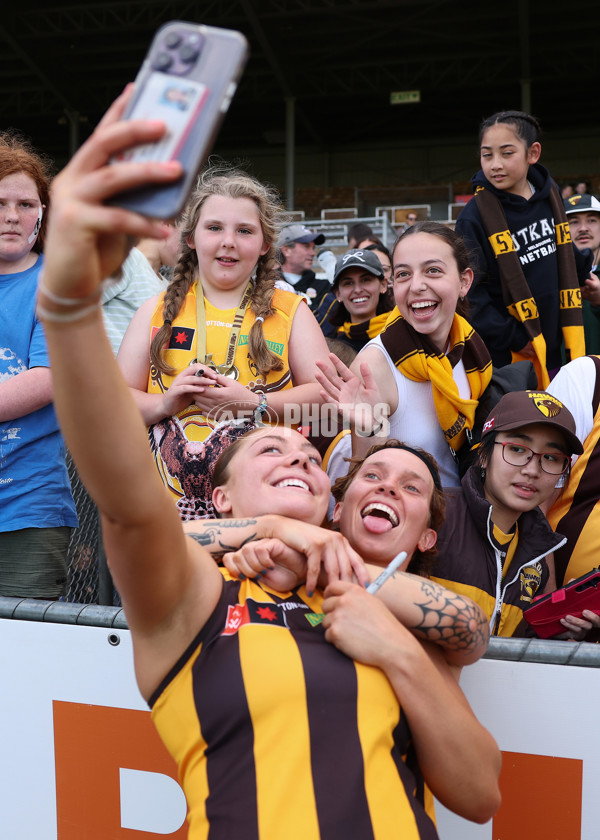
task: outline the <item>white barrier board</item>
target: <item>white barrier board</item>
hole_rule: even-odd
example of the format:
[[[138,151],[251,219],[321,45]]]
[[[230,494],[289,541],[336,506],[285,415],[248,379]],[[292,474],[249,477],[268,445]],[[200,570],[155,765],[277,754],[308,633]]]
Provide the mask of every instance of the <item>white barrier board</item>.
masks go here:
[[[157,840],[161,837],[185,839],[185,799],[174,777],[175,768],[153,729],[147,707],[137,689],[133,673],[131,641],[129,631],[0,619],[0,672],[3,676],[0,697],[0,836],[16,840]],[[504,754],[502,786],[504,804],[494,820],[483,826],[468,823],[437,805],[440,840],[597,840],[600,822],[600,727],[596,713],[600,691],[600,669],[485,660],[464,670],[461,684],[481,722],[492,732]],[[112,646],[108,637],[117,635],[120,643]]]

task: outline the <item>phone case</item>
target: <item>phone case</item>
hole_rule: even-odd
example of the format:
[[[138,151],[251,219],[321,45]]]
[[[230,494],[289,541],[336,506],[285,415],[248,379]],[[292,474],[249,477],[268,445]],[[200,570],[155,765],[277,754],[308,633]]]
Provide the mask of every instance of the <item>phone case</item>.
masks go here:
[[[157,31],[135,82],[134,95],[122,119],[163,119],[169,128],[160,142],[137,147],[114,159],[116,165],[123,160],[180,160],[184,169],[184,176],[174,184],[146,187],[121,193],[110,200],[111,204],[128,208],[154,218],[173,219],[182,210],[195,182],[199,170],[207,158],[234,93],[248,57],[248,42],[240,32],[181,21],[170,21]]]
[[[549,594],[535,597],[533,603],[524,613],[524,617],[533,628],[539,637],[546,638],[565,632],[565,627],[559,622],[566,614],[581,617],[584,609],[590,610],[600,615],[600,566],[584,575],[572,581],[564,587]]]

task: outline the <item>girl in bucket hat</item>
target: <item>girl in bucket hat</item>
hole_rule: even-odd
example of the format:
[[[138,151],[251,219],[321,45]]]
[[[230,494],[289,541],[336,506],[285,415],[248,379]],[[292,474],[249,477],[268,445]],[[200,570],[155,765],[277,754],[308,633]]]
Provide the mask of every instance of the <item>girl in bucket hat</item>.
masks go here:
[[[553,531],[539,508],[553,493],[557,484],[564,484],[570,472],[571,455],[581,453],[582,445],[576,435],[573,416],[563,403],[545,392],[517,391],[504,395],[490,413],[484,425],[476,463],[467,470],[460,490],[447,491],[447,516],[439,536],[439,561],[432,577],[441,584],[476,601],[488,615],[491,633],[502,636],[523,635],[522,614],[536,595],[555,589],[552,554],[566,542],[565,538]],[[565,627],[575,635],[585,628],[563,621]]]

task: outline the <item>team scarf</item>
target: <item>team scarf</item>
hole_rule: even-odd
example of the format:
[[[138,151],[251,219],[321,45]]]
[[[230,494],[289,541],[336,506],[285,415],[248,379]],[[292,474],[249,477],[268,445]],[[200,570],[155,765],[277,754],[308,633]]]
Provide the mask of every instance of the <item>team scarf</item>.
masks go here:
[[[390,313],[387,311],[360,323],[344,322],[337,330],[337,335],[343,340],[347,340],[355,349],[360,350],[370,340],[374,338],[382,332],[386,325]]]
[[[413,381],[431,381],[434,403],[440,426],[451,449],[456,453],[468,439],[468,432],[473,428],[478,401],[490,381],[492,374],[492,362],[484,342],[465,319],[455,313],[449,336],[449,348],[447,353],[440,351],[427,336],[419,333],[402,317],[396,308],[393,312],[396,317],[381,334],[382,343],[399,372]],[[462,360],[471,391],[471,399],[463,399],[460,395],[451,370]]]
[[[480,186],[475,194],[475,199],[498,266],[504,301],[510,315],[523,325],[533,346],[536,357],[534,364],[540,388],[545,389],[550,382],[546,365],[546,343],[541,331],[537,305],[533,297],[521,266],[501,202],[491,191]],[[555,224],[559,287],[560,322],[565,346],[566,362],[585,354],[585,346],[580,288],[569,227],[562,200],[556,187],[552,183],[549,198]],[[512,352],[512,362],[526,358],[518,353]]]

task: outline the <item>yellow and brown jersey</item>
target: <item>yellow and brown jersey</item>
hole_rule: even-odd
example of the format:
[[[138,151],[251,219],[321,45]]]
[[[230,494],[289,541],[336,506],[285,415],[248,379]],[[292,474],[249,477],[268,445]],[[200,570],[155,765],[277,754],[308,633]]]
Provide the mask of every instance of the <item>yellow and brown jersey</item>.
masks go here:
[[[277,593],[252,581],[233,581],[223,569],[224,586],[219,604],[198,637],[151,698],[152,716],[160,735],[177,764],[189,806],[190,840],[242,838],[246,840],[345,840],[356,837],[378,840],[434,840],[438,834],[422,803],[425,794],[405,718],[387,678],[380,669],[355,663],[326,641],[320,619],[322,594],[309,598],[303,586],[291,593]]]
[[[596,368],[595,384],[592,395],[593,425],[583,444],[584,450],[574,463],[567,485],[547,515],[551,525],[567,537],[567,543],[555,553],[555,561],[557,588],[566,585],[571,579],[579,577],[588,572],[600,564],[600,497],[598,480],[600,473],[600,356],[590,356]]]
[[[218,416],[204,416],[194,403],[172,417],[167,418],[149,427],[149,439],[161,477],[175,499],[182,519],[186,520],[214,514],[211,505],[211,473],[206,466],[222,448],[222,442],[211,437],[214,429],[225,421],[239,419],[238,405],[221,407]],[[232,369],[227,375],[239,381],[250,390],[261,394],[293,388],[288,356],[289,340],[294,316],[303,299],[294,294],[276,289],[272,299],[273,314],[265,319],[263,329],[267,345],[283,362],[282,370],[269,372],[266,376],[261,376],[248,351],[248,336],[256,316],[248,308],[243,318]],[[164,360],[176,371],[172,377],[151,366],[147,388],[148,393],[165,393],[180,372],[197,361],[197,338],[196,284],[192,285],[185,298],[180,311],[172,326],[172,332]],[[205,299],[206,331],[206,353],[211,354],[214,365],[224,364],[236,309],[218,310]],[[160,296],[152,316],[150,341],[163,323],[163,296]],[[234,428],[226,431],[234,439],[240,434]],[[253,420],[248,411],[248,424]]]

